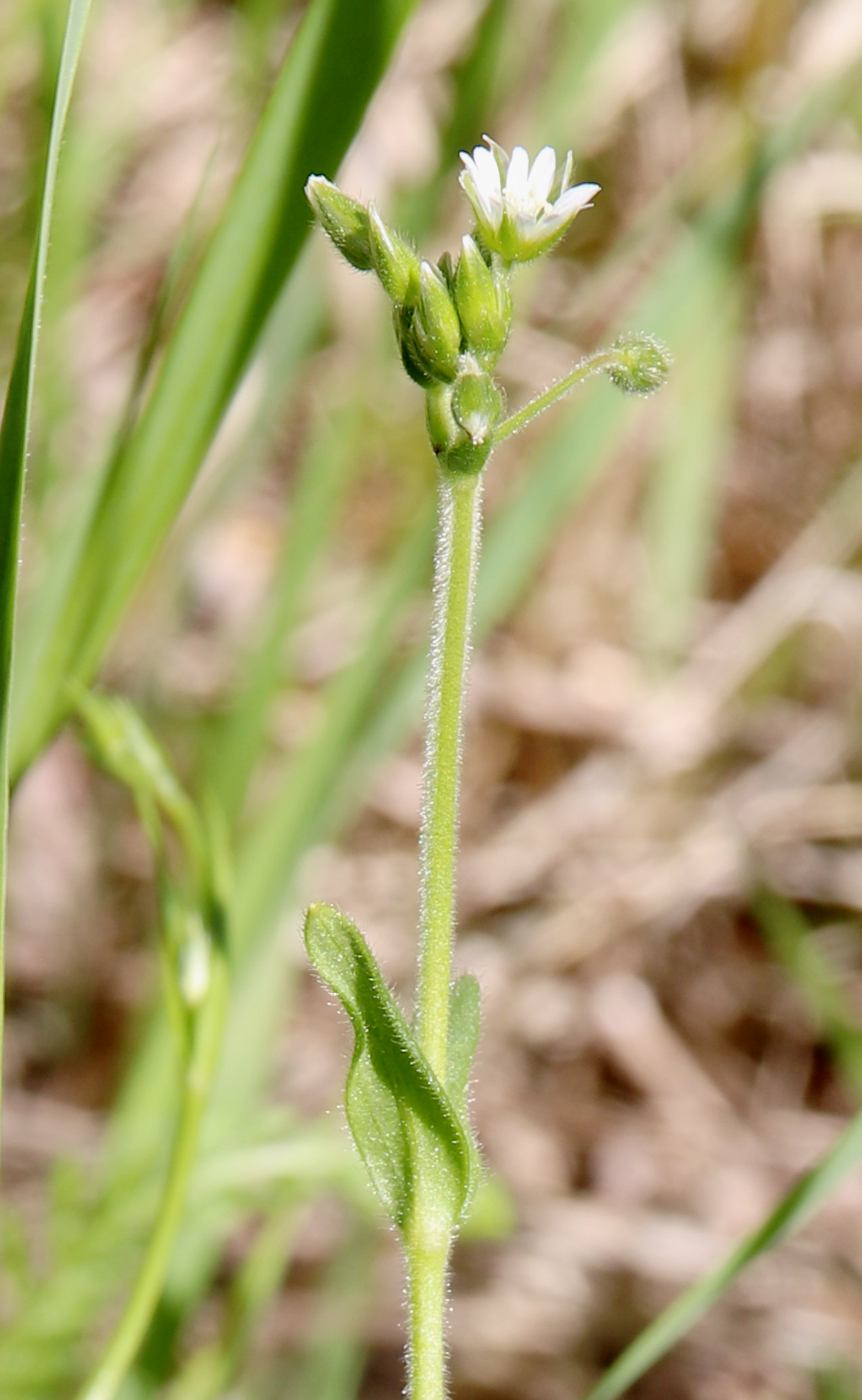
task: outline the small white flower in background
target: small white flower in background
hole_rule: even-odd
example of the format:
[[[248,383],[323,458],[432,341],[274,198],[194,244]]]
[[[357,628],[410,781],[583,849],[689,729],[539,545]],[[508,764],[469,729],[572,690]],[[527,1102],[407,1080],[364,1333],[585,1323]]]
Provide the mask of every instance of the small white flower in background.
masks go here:
[[[573,160],[570,150],[558,175],[557,156],[551,147],[543,147],[530,167],[529,157],[524,147],[516,146],[510,156],[486,135],[487,146],[477,146],[471,154],[461,152],[463,166],[460,182],[474,210],[479,235],[487,250],[498,253],[506,262],[527,261],[546,251],[561,237],[581,210],[591,206],[593,198],[600,188],[596,183],[585,183],[569,187]]]

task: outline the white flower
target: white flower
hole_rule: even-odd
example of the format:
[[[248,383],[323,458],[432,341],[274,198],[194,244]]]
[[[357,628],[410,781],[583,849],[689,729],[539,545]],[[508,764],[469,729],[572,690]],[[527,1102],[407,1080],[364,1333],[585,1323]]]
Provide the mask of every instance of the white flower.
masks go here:
[[[481,239],[488,249],[498,253],[508,262],[529,260],[551,247],[563,234],[580,211],[591,206],[593,198],[600,188],[597,184],[587,183],[568,187],[572,171],[572,152],[568,153],[558,177],[556,155],[552,147],[543,147],[531,165],[524,147],[516,146],[510,156],[486,135],[487,147],[477,146],[471,154],[461,152],[463,166],[460,182],[474,210]]]

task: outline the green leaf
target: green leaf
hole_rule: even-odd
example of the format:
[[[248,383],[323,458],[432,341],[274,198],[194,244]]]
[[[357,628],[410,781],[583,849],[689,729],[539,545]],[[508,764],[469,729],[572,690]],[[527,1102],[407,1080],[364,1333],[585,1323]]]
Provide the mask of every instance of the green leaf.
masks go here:
[[[26,459],[29,438],[40,318],[46,274],[51,218],[62,136],[89,9],[89,0],[71,0],[68,10],[52,116],[33,262],[0,429],[0,1066],[2,1070],[2,981],[5,887],[6,839],[8,816],[9,712],[21,525]]]
[[[449,1095],[461,1114],[465,1113],[470,1073],[478,1044],[480,1031],[480,988],[477,979],[468,973],[457,979],[453,986],[450,999],[449,1047],[447,1071],[447,1087]]]
[[[474,1178],[474,1151],[459,1112],[434,1075],[385,982],[361,933],[345,916],[329,905],[313,905],[306,916],[305,939],[309,957],[324,982],[339,998],[354,1027],[355,1047],[345,1092],[345,1109],[354,1140],[383,1206],[399,1229],[407,1230],[420,1182],[424,1209],[433,1211],[432,1225],[449,1232],[464,1213]],[[463,1077],[464,1052],[475,1039],[477,1005],[475,991],[465,985],[457,997],[460,1047],[452,1062],[457,1076]]]
[[[117,696],[77,691],[75,698],[75,708],[83,724],[92,751],[99,764],[116,780],[130,789],[138,806],[146,811],[157,808],[169,813],[185,808],[186,798],[162,751],[144,722],[129,701]]]

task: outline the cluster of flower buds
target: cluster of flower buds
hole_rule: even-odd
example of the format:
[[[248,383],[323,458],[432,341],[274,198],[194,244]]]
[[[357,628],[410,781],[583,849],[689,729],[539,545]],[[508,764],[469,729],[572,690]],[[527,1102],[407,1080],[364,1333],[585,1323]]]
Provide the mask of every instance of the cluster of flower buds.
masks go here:
[[[588,207],[599,186],[590,184],[569,187],[573,159],[570,152],[558,176],[555,152],[546,146],[531,165],[525,149],[516,146],[511,157],[487,137],[487,146],[462,155],[461,183],[476,217],[474,233],[463,237],[457,262],[446,252],[436,266],[420,258],[408,240],[385,223],[376,208],[350,198],[324,176],[311,176],[305,192],[318,221],[347,261],[357,270],[374,271],[393,304],[395,330],[405,371],[425,390],[427,424],[431,443],[443,468],[454,473],[478,473],[488,458],[504,401],[492,374],[508,340],[512,320],[511,265],[537,257],[556,243],[581,209]]]
[[[508,271],[502,259],[481,248],[474,238],[465,234],[457,261],[445,253],[436,266],[420,258],[407,239],[386,224],[374,206],[367,207],[347,196],[323,176],[311,176],[305,189],[318,221],[353,268],[374,271],[393,305],[395,331],[404,367],[412,379],[426,391],[428,429],[432,445],[443,466],[454,473],[480,471],[490,451],[494,428],[502,412],[503,400],[492,374],[508,339],[513,314]]]

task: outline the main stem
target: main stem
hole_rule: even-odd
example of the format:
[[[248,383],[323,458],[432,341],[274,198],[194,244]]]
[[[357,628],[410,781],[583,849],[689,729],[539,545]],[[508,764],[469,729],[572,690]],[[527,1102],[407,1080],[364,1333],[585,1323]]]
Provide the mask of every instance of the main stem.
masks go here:
[[[465,687],[475,574],[478,553],[481,494],[478,475],[441,477],[438,500],[438,540],[436,552],[421,835],[421,934],[416,1024],[419,1043],[438,1079],[445,1085],[447,1072],[450,988],[453,945],[460,772]]]
[[[438,539],[436,552],[421,835],[421,933],[416,1018],[417,1038],[434,1073],[445,1087],[447,1076],[450,993],[454,924],[460,773],[465,686],[481,513],[481,489],[479,476],[441,476],[438,497]],[[412,1220],[405,1242],[409,1279],[410,1311],[410,1400],[445,1400],[445,1315],[446,1277],[451,1238],[433,1225],[434,1210],[425,1208],[422,1181],[417,1183]]]

